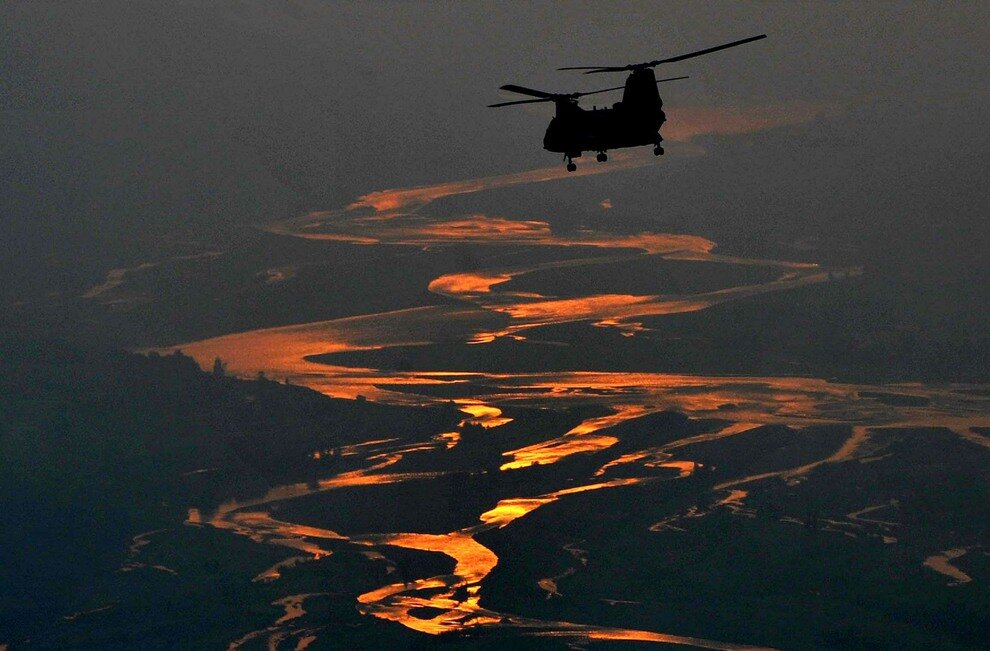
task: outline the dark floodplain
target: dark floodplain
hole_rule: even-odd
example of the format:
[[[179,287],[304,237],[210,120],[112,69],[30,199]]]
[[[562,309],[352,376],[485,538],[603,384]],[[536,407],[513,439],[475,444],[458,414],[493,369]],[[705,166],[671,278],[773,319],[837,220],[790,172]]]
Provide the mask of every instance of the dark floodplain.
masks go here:
[[[276,265],[252,274],[247,295],[274,296],[270,286],[310,292],[324,280],[328,254],[397,249],[403,257],[427,245],[409,271],[429,289],[397,302],[396,288],[363,299],[372,311],[297,324],[248,330],[136,354],[15,334],[6,341],[4,457],[12,461],[4,495],[18,524],[7,570],[12,585],[6,621],[14,639],[56,647],[214,645],[244,648],[486,647],[657,644],[721,649],[886,646],[976,648],[987,620],[986,539],[990,395],[972,363],[950,368],[890,352],[903,338],[836,356],[854,338],[885,325],[875,318],[825,332],[837,320],[856,321],[848,308],[821,320],[823,305],[863,305],[872,272],[843,252],[820,263],[779,250],[719,247],[707,238],[654,232],[552,231],[546,224],[443,214],[449,184],[415,190],[416,215],[403,212],[404,190],[369,195],[369,204],[277,222],[243,243],[246,255],[192,257],[112,275],[86,299],[109,308],[100,318],[135,325],[142,285],[152,281],[189,292],[169,278],[200,277],[196,292],[255,267],[260,240],[279,245],[264,255],[311,256],[307,265]],[[813,340],[765,335],[769,313],[784,333],[818,332]],[[497,177],[478,183],[474,193],[500,185]],[[243,317],[264,326],[265,311]],[[373,247],[359,238],[394,239]],[[876,354],[893,361],[877,368]]]
[[[986,8],[725,6],[715,21],[707,10],[651,3],[618,13],[539,6],[332,5],[298,0],[287,4],[0,4],[0,145],[6,161],[0,172],[0,510],[7,526],[0,550],[0,649],[171,649],[598,648],[977,649],[990,629],[990,281],[987,264],[986,103]],[[535,54],[567,65],[590,21],[602,34],[584,44],[589,60],[640,60],[726,41],[725,24],[772,37],[733,55],[731,68],[695,60],[688,79],[664,87],[664,157],[630,149],[568,171],[538,148],[547,113],[487,111],[503,74],[543,89],[558,81],[533,68]]]

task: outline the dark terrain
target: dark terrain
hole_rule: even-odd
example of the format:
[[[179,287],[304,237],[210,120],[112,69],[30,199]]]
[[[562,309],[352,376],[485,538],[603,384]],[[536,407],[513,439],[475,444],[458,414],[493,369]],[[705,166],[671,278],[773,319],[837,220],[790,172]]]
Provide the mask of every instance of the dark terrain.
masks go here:
[[[327,477],[367,464],[360,455],[313,458],[310,453],[374,439],[397,438],[379,449],[398,449],[455,427],[463,414],[452,408],[404,408],[337,400],[267,380],[243,381],[204,373],[182,355],[146,357],[18,341],[6,345],[0,444],[8,464],[0,488],[10,544],[4,546],[3,640],[14,648],[219,646],[277,620],[282,607],[268,604],[290,593],[327,593],[306,601],[307,614],[291,630],[313,630],[318,648],[433,645],[418,634],[356,613],[356,595],[401,577],[406,580],[452,571],[446,556],[383,546],[387,564],[364,557],[361,547],[330,541],[331,557],[284,569],[275,583],[250,579],[292,552],[211,528],[182,524],[191,506],[205,510],[233,496],[247,498],[282,483]],[[478,535],[502,560],[482,588],[482,606],[551,621],[573,621],[791,648],[981,648],[988,620],[987,495],[990,486],[985,449],[941,429],[876,428],[863,459],[821,466],[793,479],[773,478],[737,485],[749,494],[738,505],[721,503],[732,488],[713,487],[751,474],[793,468],[831,455],[849,435],[849,428],[763,426],[728,438],[679,447],[674,457],[700,463],[694,475],[679,479],[668,469],[618,465],[606,477],[655,477],[635,485],[568,496],[510,525]],[[344,488],[271,505],[273,517],[351,534],[395,531],[444,532],[472,525],[501,498],[542,494],[589,479],[596,469],[621,455],[718,429],[726,424],[663,413],[626,422],[607,431],[621,441],[608,451],[570,457],[553,465],[499,473],[500,451],[562,433],[596,411],[516,410],[513,423],[489,430],[464,425],[457,447],[407,454],[390,472],[442,471],[444,476],[398,484]],[[922,565],[926,557],[956,546],[971,550],[953,563],[974,579],[960,585]],[[511,631],[484,630],[438,638],[436,644],[488,648]],[[513,638],[543,648],[563,648],[567,638]],[[536,581],[556,574],[561,597],[548,598]],[[147,544],[128,553],[134,535],[148,531]],[[859,521],[848,514],[876,506]]]

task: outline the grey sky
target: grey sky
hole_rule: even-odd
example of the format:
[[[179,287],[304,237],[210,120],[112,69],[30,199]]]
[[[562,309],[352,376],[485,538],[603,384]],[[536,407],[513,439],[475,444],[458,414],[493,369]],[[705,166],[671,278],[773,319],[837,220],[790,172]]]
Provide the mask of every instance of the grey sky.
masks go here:
[[[0,10],[0,101],[5,123],[0,140],[7,162],[1,178],[4,240],[19,242],[15,267],[23,270],[25,260],[86,256],[87,247],[99,247],[112,267],[148,234],[212,231],[216,224],[251,223],[307,209],[339,205],[371,190],[501,173],[559,162],[539,146],[551,110],[545,106],[488,110],[485,105],[501,98],[498,85],[511,82],[554,90],[579,90],[622,84],[622,75],[588,75],[554,71],[564,65],[619,64],[683,52],[764,32],[768,40],[666,67],[662,71],[693,77],[663,88],[667,107],[749,107],[801,101],[841,106],[837,121],[819,129],[823,137],[880,154],[890,148],[909,151],[917,140],[921,156],[949,130],[955,142],[985,143],[986,107],[990,6],[986,3],[351,3],[293,2],[155,2],[5,3]],[[933,157],[905,173],[955,178],[962,164],[978,170],[983,161],[967,152],[967,158]],[[716,155],[704,169],[706,187],[726,182]],[[774,145],[781,151],[799,151],[785,140]],[[758,156],[752,164],[761,168],[773,162]],[[883,140],[864,141],[883,130]]]

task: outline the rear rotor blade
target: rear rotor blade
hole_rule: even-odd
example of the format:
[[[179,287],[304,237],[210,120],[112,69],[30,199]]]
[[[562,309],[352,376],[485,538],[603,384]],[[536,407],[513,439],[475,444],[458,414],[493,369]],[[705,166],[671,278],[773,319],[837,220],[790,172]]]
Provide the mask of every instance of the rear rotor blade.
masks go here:
[[[529,92],[524,94],[539,93],[546,96],[535,99],[521,100],[504,102],[488,105],[488,107],[499,107],[523,104],[572,100],[580,97],[623,89],[625,85],[592,91],[554,94],[541,91],[536,91],[513,85],[501,86],[501,90],[509,90],[513,92],[521,92],[517,89],[522,89]],[[657,84],[669,81],[688,79],[688,75],[657,80]]]

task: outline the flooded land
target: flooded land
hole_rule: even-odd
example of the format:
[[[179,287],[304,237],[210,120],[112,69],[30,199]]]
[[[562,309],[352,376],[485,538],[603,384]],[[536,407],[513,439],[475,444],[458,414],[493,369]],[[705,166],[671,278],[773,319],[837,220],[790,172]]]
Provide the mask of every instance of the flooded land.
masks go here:
[[[0,453],[0,651],[226,649],[230,651],[739,649],[969,651],[988,648],[990,609],[990,188],[987,182],[990,3],[551,3],[105,0],[97,3],[0,2]],[[584,116],[578,144],[555,145],[573,116]]]
[[[115,528],[87,532],[86,539],[113,541],[101,554],[112,569],[71,568],[96,590],[65,591],[53,620],[39,614],[9,622],[22,642],[35,635],[46,645],[167,644],[180,626],[187,642],[239,649],[395,648],[438,645],[471,648],[619,648],[655,645],[716,649],[882,647],[977,648],[986,630],[990,545],[987,533],[990,390],[975,382],[872,380],[819,359],[795,358],[797,373],[747,362],[745,357],[700,344],[733,324],[726,306],[766,306],[770,296],[798,302],[860,285],[864,269],[853,262],[724,252],[717,242],[695,234],[584,228],[558,233],[546,221],[461,213],[442,200],[560,178],[556,169],[367,194],[341,210],[311,213],[265,226],[264,237],[319,246],[396,249],[412,257],[440,252],[451,260],[414,268],[420,292],[369,300],[389,309],[235,332],[103,359],[67,350],[21,350],[10,390],[49,386],[16,408],[26,424],[52,418],[45,401],[64,400],[80,408],[109,394],[132,406],[102,433],[93,411],[75,423],[112,465],[66,476],[78,498],[46,508],[85,530],[83,504],[100,503],[118,515]],[[162,269],[145,265],[113,272],[83,298],[112,305]],[[305,284],[305,267],[269,268],[264,285]],[[169,264],[192,273],[223,258],[191,256]],[[81,453],[78,441],[46,452],[65,465]],[[711,314],[687,329],[665,330],[668,318]],[[149,422],[155,434],[131,436],[128,422]],[[40,355],[54,359],[55,381],[34,362]],[[78,550],[68,542],[58,552],[70,567]],[[630,168],[653,163],[630,155],[617,163]],[[672,158],[702,154],[672,146]]]

